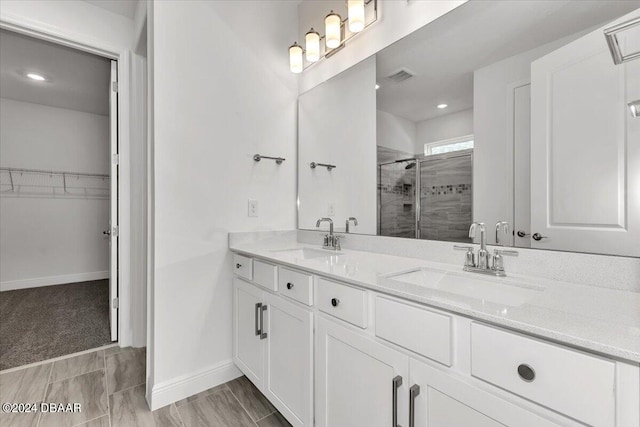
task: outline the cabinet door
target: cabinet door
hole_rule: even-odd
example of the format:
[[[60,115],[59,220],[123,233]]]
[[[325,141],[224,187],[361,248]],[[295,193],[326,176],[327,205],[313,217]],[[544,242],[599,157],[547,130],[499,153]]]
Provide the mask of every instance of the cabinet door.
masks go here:
[[[265,294],[268,307],[265,313],[266,351],[266,367],[263,393],[293,426],[313,426],[313,314],[310,310],[305,309],[274,295]]]
[[[484,427],[512,426],[527,427],[544,427],[557,425],[542,417],[517,406],[470,384],[456,377],[452,374],[411,359],[410,364],[410,385],[413,389],[410,393],[410,406],[413,399],[414,410],[409,409],[409,418],[416,423],[407,425],[418,427],[459,427],[463,426]],[[417,385],[420,392],[414,397]]]
[[[392,423],[393,415],[397,410],[397,424],[406,426],[408,410],[408,357],[330,320],[320,317],[317,324],[316,381],[316,426],[321,427],[389,427]]]
[[[628,103],[640,99],[640,60],[614,65],[603,32],[600,28],[533,62],[531,71],[531,233],[538,233],[546,238],[531,241],[531,247],[632,256],[640,256],[640,145],[640,119],[633,117],[627,107]],[[639,9],[611,23],[607,27],[640,15]]]
[[[249,284],[238,278],[233,278],[233,360],[240,369],[256,386],[260,387],[263,379],[264,359],[264,341],[261,337],[260,331],[261,325],[260,319],[264,293],[253,285]]]

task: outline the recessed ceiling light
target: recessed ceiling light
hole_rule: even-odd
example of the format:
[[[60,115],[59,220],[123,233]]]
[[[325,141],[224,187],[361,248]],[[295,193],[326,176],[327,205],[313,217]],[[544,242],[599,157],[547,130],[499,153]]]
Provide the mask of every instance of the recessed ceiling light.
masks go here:
[[[380,85],[378,84],[376,84],[375,87],[376,90],[380,89]]]
[[[29,78],[33,80],[40,81],[44,81],[47,79],[41,75],[33,73],[28,73],[25,75]]]
[[[440,109],[444,109],[448,107],[448,104],[440,104],[436,106],[438,107],[436,108]]]

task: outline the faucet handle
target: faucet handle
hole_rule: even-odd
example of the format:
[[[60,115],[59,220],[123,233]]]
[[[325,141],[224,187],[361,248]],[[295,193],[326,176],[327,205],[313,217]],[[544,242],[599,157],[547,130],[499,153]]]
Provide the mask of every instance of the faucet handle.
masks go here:
[[[474,248],[471,246],[454,245],[454,250],[464,250],[466,251],[465,262],[464,266],[467,267],[476,267],[475,260]]]

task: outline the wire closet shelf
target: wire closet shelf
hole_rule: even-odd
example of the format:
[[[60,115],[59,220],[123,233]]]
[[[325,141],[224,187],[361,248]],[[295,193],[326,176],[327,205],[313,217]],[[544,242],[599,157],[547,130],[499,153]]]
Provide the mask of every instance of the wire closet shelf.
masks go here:
[[[1,167],[0,172],[0,197],[28,197],[63,198],[108,199],[110,195],[110,179],[108,174],[99,174],[75,172]]]

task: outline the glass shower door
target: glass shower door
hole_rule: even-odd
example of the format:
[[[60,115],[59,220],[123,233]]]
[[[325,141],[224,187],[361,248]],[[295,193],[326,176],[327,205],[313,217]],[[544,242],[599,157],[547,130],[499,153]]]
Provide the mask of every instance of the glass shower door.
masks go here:
[[[468,151],[442,155],[427,156],[420,161],[420,180],[419,233],[419,238],[423,239],[472,243],[467,234],[472,221],[472,149]]]
[[[415,160],[379,164],[378,171],[378,235],[387,236],[416,238],[416,173],[417,169]]]

